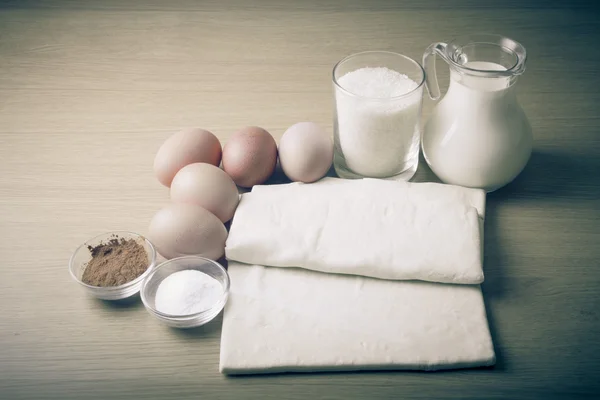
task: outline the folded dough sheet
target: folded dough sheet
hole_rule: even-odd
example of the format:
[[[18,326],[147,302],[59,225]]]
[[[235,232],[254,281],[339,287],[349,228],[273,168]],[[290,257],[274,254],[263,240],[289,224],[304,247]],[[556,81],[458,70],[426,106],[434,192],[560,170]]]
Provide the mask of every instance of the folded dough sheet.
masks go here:
[[[481,264],[481,230],[486,196],[482,191],[438,184],[394,182],[367,179],[350,181],[328,178],[313,184],[294,184],[257,187],[243,196],[233,221],[226,249],[231,280],[231,290],[223,321],[220,368],[226,374],[265,373],[269,372],[379,369],[423,369],[428,370],[493,365],[495,358],[479,282],[483,280]]]
[[[228,259],[246,263],[282,267],[300,267],[317,271],[367,276],[385,279],[414,279],[438,282],[474,284],[483,282],[479,216],[484,216],[485,195],[483,191],[433,183],[411,183],[366,179],[353,181],[328,178],[313,184],[294,183],[286,185],[258,186],[250,193],[243,195],[235,215],[226,245],[226,255]]]

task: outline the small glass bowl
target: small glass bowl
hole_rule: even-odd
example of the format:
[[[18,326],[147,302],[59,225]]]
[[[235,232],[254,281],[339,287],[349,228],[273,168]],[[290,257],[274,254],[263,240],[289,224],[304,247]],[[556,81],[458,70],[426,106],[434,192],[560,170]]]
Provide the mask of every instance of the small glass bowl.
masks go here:
[[[102,234],[90,239],[77,248],[73,254],[69,262],[69,271],[74,280],[86,289],[89,294],[100,299],[109,300],[121,300],[132,296],[138,293],[145,278],[156,263],[156,252],[154,247],[151,242],[144,237],[136,233],[127,231],[115,231]],[[88,262],[92,259],[88,246],[94,247],[115,238],[115,237],[127,239],[134,239],[143,245],[148,255],[148,266],[145,272],[135,279],[122,285],[109,287],[101,287],[89,285],[82,281],[82,277]]]
[[[142,301],[149,313],[156,317],[156,318],[170,326],[180,328],[191,328],[200,326],[206,324],[217,316],[226,304],[228,297],[230,284],[230,280],[227,272],[223,266],[217,262],[200,256],[183,256],[166,261],[154,268],[147,277],[143,281],[140,293]],[[162,281],[170,275],[183,270],[194,270],[202,272],[215,279],[223,286],[223,292],[222,297],[209,308],[193,314],[185,315],[173,315],[160,312],[155,307],[155,298],[157,290]]]

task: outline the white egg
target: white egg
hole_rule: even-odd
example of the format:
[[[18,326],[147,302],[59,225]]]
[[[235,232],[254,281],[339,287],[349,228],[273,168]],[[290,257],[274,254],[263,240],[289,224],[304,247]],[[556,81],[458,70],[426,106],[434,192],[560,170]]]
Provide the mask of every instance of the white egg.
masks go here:
[[[223,256],[225,244],[227,237],[227,230],[221,221],[214,214],[199,206],[188,204],[171,204],[158,211],[151,221],[148,233],[148,238],[154,245],[159,254],[168,259],[188,255],[197,255],[216,260]]]
[[[176,203],[183,203],[199,205],[212,213],[216,216],[223,222],[229,221],[233,216],[239,201],[239,194],[236,185],[228,174],[219,168],[213,165],[205,163],[194,163],[186,166],[177,172],[171,184],[170,192],[171,200]]]
[[[310,122],[302,122],[294,125],[287,129],[280,140],[279,149],[279,160],[284,173],[293,181],[297,181],[309,183],[319,180],[327,173],[331,166],[333,159],[333,143],[330,136],[317,124]]]

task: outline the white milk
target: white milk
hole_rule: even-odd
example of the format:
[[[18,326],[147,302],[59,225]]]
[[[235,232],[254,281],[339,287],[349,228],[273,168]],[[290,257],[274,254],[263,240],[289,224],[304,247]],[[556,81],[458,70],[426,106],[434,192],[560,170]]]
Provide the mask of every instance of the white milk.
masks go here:
[[[517,100],[514,88],[508,77],[492,78],[477,77],[459,73],[451,69],[451,82],[447,93],[434,110],[424,129],[422,146],[424,155],[433,172],[444,182],[464,186],[482,188],[492,192],[513,180],[525,166],[530,156],[532,148],[532,135],[529,123]],[[489,62],[470,62],[464,65],[469,68],[483,70],[505,70],[501,65]]]

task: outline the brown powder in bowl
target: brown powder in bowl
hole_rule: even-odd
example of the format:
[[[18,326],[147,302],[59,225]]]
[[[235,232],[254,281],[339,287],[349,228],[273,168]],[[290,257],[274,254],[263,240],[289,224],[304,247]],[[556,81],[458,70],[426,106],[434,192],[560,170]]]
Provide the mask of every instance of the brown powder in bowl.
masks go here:
[[[101,243],[94,247],[88,246],[92,258],[86,266],[82,276],[83,283],[93,286],[102,287],[107,287],[120,286],[137,278],[145,272],[149,264],[148,255],[143,245],[134,239],[127,239],[116,236],[105,243]]]

